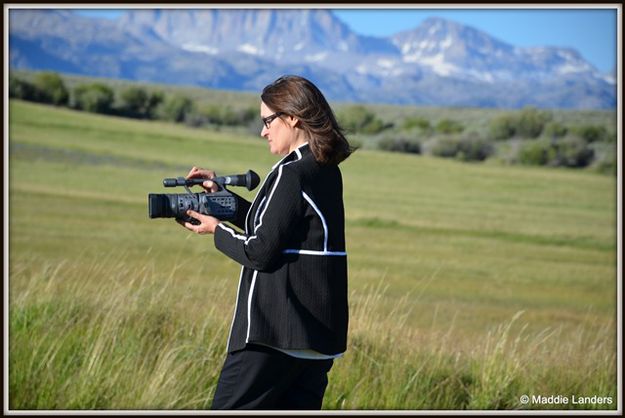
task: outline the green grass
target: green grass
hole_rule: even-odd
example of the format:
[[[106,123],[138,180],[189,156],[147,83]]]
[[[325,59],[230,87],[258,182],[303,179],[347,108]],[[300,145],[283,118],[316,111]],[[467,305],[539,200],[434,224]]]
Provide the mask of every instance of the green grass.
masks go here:
[[[616,178],[582,171],[469,164],[433,158],[360,150],[343,164],[351,313],[348,351],[332,368],[324,409],[541,409],[549,406],[520,404],[520,395],[611,396],[616,402]],[[171,220],[147,218],[147,194],[171,192],[161,187],[162,178],[183,175],[194,165],[213,168],[222,175],[253,169],[263,176],[276,161],[261,138],[188,128],[177,125],[107,117],[11,100],[9,111],[9,295],[10,299],[9,406],[13,409],[207,409],[223,359],[240,267],[213,248],[212,237],[192,235]],[[558,407],[585,409],[588,405],[568,405]],[[616,403],[591,407],[616,409]]]

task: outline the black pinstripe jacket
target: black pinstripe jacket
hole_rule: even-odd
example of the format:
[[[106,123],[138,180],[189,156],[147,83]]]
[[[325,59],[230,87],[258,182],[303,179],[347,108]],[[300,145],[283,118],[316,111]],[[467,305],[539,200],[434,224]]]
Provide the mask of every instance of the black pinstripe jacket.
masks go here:
[[[239,197],[239,210],[234,224],[246,232],[241,233],[222,223],[216,228],[214,236],[216,248],[242,265],[236,305],[228,345],[228,352],[243,349],[247,343],[260,343],[283,349],[311,349],[324,354],[336,354],[345,352],[348,320],[347,285],[347,264],[344,233],[344,212],[342,194],[342,176],[336,165],[323,165],[316,162],[307,143],[285,157],[271,169],[252,204]]]

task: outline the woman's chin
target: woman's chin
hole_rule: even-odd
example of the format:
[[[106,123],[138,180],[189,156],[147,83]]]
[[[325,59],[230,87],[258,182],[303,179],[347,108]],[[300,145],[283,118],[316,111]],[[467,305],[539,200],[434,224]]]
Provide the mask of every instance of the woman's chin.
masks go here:
[[[286,153],[284,152],[282,152],[278,149],[272,146],[272,144],[269,145],[270,151],[270,153],[276,155],[286,155]]]

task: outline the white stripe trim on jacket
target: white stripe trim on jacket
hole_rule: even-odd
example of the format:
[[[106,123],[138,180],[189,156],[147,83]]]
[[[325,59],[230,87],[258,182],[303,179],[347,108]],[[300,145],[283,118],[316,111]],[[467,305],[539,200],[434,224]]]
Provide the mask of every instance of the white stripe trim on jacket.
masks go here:
[[[246,343],[249,342],[249,338],[251,326],[251,310],[252,298],[256,282],[258,271],[254,270],[252,281],[248,297],[248,304],[247,315],[248,319],[247,328],[246,339]]]
[[[323,226],[324,232],[324,239],[323,252],[327,252],[328,233],[328,229],[327,224],[325,218],[318,207],[317,206],[314,202],[306,193],[302,191],[302,194],[305,199],[311,206],[315,211],[320,218]]]
[[[348,254],[345,252],[319,251],[312,250],[296,249],[286,249],[282,251],[285,254],[300,254],[304,255],[325,256],[345,256]]]

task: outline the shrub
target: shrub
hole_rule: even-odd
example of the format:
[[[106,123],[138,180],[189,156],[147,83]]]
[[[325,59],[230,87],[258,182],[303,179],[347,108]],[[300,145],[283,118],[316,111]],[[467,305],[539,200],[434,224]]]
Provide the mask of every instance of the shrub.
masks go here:
[[[549,122],[545,127],[543,131],[544,136],[551,139],[555,139],[563,137],[568,133],[568,128],[564,125],[563,125],[558,122]]]
[[[573,127],[572,131],[577,135],[582,138],[588,143],[604,141],[608,140],[609,136],[607,129],[603,126],[591,125],[582,125],[582,126]]]
[[[234,109],[229,106],[227,106],[220,109],[218,120],[218,123],[225,125],[236,126],[245,126],[258,116],[258,109],[249,107],[242,109]]]
[[[132,86],[122,90],[120,95],[121,103],[121,107],[124,113],[130,116],[135,117],[144,113],[144,109],[148,98],[148,94],[143,88],[139,87]]]
[[[217,125],[240,126],[248,127],[258,119],[258,109],[250,107],[241,109],[234,109],[229,106],[208,105],[198,108],[194,107],[190,113],[185,118],[185,123],[194,126],[199,126],[209,124]],[[254,129],[258,128],[256,133],[262,129],[261,123],[254,123]]]
[[[573,167],[585,167],[592,163],[595,153],[582,138],[569,136],[556,141],[544,139],[528,141],[521,146],[519,150],[518,161],[523,164],[532,165],[543,165]]]
[[[194,106],[191,112],[188,113],[185,118],[185,124],[190,126],[197,127],[209,124],[220,124],[219,110],[218,106],[206,106],[200,107]]]
[[[451,134],[460,133],[465,129],[460,122],[449,119],[441,119],[436,125],[436,132],[444,134]]]
[[[165,96],[163,92],[157,91],[151,93],[148,98],[146,106],[146,117],[152,119],[156,118],[156,112],[158,107],[163,103]]]
[[[572,136],[564,138],[556,143],[556,158],[550,163],[553,165],[571,167],[587,167],[592,161],[594,156],[594,152],[582,138]]]
[[[337,119],[340,125],[347,131],[351,133],[355,133],[376,134],[391,126],[390,124],[386,124],[381,120],[375,116],[375,114],[364,107],[365,106],[357,105],[340,109],[337,113]]]
[[[376,134],[383,131],[384,130],[393,126],[392,124],[388,124],[384,123],[381,119],[375,118],[367,124],[361,128],[361,133],[368,134]]]
[[[446,158],[456,158],[462,161],[483,161],[494,153],[494,148],[488,140],[480,138],[475,133],[471,133],[461,137],[445,136],[436,138],[428,142],[428,148],[430,153],[435,156]]]
[[[340,109],[337,113],[337,118],[340,125],[345,129],[352,132],[359,132],[361,128],[374,119],[375,115],[363,106],[352,106]]]
[[[531,107],[526,107],[520,113],[518,119],[518,123],[516,131],[517,135],[527,138],[537,138],[542,132],[545,126],[552,118],[551,113],[544,111],[539,111],[538,109]]]
[[[421,146],[420,142],[414,139],[404,138],[400,137],[396,138],[390,137],[386,137],[378,142],[378,148],[381,150],[396,152],[419,154],[421,153]]]
[[[425,132],[428,132],[432,130],[431,124],[427,119],[420,117],[409,117],[404,120],[402,127],[403,130],[409,130],[417,128]]]
[[[121,111],[123,115],[138,118],[153,118],[157,106],[163,101],[164,97],[163,92],[157,92],[149,93],[142,87],[131,86],[123,90],[120,95],[121,105]]]
[[[435,137],[426,142],[425,146],[427,153],[436,156],[446,158],[454,158],[458,151],[458,142],[457,138],[446,136],[442,137]]]
[[[492,139],[499,140],[503,140],[511,138],[516,134],[516,131],[518,122],[516,117],[512,114],[506,114],[497,117],[491,120],[489,125],[490,135]]]
[[[494,148],[491,143],[487,140],[477,136],[474,132],[460,139],[459,150],[458,154],[456,154],[456,158],[465,161],[483,161],[493,154]]]
[[[551,141],[542,139],[538,140],[528,141],[522,144],[519,148],[517,161],[520,163],[526,165],[546,165],[556,157],[556,150],[552,145]]]
[[[528,138],[536,138],[541,135],[545,126],[552,118],[551,112],[541,111],[532,107],[528,107],[515,114],[510,113],[502,115],[491,120],[489,128],[491,138],[498,140],[508,139],[517,136]]]
[[[201,127],[208,124],[208,122],[204,115],[200,113],[194,111],[189,113],[185,115],[184,122],[187,126],[194,127],[194,128]]]
[[[113,108],[114,96],[114,91],[108,86],[104,84],[95,82],[97,83],[83,84],[78,86],[74,89],[72,102],[72,107],[79,109],[97,113],[111,113]]]
[[[613,156],[605,159],[598,160],[593,166],[596,171],[603,174],[609,174],[613,175],[617,174],[617,163],[616,158],[617,157]]]
[[[187,116],[191,114],[195,105],[192,100],[185,96],[179,95],[175,95],[167,98],[157,109],[157,115],[162,119],[177,122],[181,122],[185,120]]]
[[[362,140],[355,138],[351,137],[347,139],[350,145],[354,150],[361,149],[362,149],[364,145],[362,141]]]
[[[610,174],[614,175],[617,174],[617,167],[616,148],[614,144],[602,143],[594,143],[588,146],[593,148],[594,156],[592,164],[592,168],[596,171],[605,174]]]
[[[39,91],[36,86],[29,82],[25,80],[9,75],[9,96],[12,97],[24,100],[33,101],[41,101],[41,95]]]
[[[61,77],[57,73],[49,72],[38,73],[35,78],[34,85],[39,91],[40,97],[39,96],[40,101],[53,104],[58,106],[67,104],[69,99],[69,93]]]

